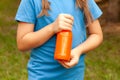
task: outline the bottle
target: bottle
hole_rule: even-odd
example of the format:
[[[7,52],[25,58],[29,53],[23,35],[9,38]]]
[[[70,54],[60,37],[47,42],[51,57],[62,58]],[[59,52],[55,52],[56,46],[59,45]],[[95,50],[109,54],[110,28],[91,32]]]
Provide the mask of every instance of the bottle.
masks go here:
[[[70,57],[72,56],[70,56],[72,45],[72,32],[67,30],[64,30],[62,31],[58,33],[57,32],[56,46],[54,55],[54,59],[57,60],[61,60],[70,61]]]

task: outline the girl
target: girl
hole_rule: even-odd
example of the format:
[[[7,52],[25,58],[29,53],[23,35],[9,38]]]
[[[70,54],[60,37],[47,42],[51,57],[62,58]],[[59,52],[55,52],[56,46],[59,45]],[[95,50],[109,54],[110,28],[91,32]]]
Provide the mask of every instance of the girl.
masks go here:
[[[26,51],[31,49],[31,53],[29,62],[28,63],[28,79],[31,80],[83,80],[84,78],[84,70],[85,66],[84,61],[85,53],[95,48],[101,43],[103,38],[102,33],[102,32],[98,19],[101,15],[102,13],[98,6],[96,4],[94,0],[44,0],[22,0],[20,5],[16,16],[16,20],[18,21],[17,38],[18,49],[22,51]],[[73,35],[71,54],[71,59],[69,62],[63,61],[58,61],[54,60],[54,54],[56,39],[56,33],[57,33],[63,30],[71,30]],[[88,29],[89,35],[87,39],[86,38],[86,28]]]

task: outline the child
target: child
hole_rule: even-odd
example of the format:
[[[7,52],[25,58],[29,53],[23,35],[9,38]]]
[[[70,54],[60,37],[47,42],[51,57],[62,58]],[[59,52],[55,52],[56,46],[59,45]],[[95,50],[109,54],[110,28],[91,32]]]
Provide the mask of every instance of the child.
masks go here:
[[[101,43],[103,38],[102,33],[102,32],[98,19],[101,15],[102,13],[98,6],[96,4],[94,0],[43,0],[22,0],[20,5],[16,16],[16,20],[18,21],[17,38],[18,49],[22,51],[26,51],[31,49],[31,53],[29,62],[28,63],[28,79],[31,80],[84,80],[84,72],[85,66],[84,61],[85,53],[95,48]],[[54,60],[54,54],[56,39],[56,33],[57,33],[63,30],[68,30],[72,31],[73,36],[71,54],[71,59],[69,62],[65,61],[60,61]],[[89,35],[87,39],[86,38],[86,28],[88,29]]]

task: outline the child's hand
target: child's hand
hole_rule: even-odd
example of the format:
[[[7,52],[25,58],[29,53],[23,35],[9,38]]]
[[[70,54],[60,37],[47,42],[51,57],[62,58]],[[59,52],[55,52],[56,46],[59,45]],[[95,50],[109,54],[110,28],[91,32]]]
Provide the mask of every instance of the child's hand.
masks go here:
[[[64,30],[70,30],[71,32],[74,19],[73,16],[72,16],[68,14],[60,14],[56,20],[52,23],[53,27],[52,25],[53,29],[53,31],[56,33],[61,31]]]
[[[63,66],[66,68],[71,68],[78,64],[79,60],[80,54],[77,53],[77,51],[73,50],[71,52],[71,59],[68,63],[68,61],[63,61],[59,60],[58,62]]]

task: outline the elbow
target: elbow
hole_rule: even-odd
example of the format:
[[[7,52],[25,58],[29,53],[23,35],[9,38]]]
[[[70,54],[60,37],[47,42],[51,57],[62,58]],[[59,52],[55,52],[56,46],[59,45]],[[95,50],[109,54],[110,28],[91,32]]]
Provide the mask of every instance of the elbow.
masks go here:
[[[24,52],[28,51],[27,47],[23,44],[21,43],[17,43],[17,47],[19,51]]]
[[[19,51],[24,52],[26,52],[27,51],[24,46],[18,45],[17,47]]]
[[[22,39],[18,39],[20,40],[17,40],[17,49],[22,52],[24,52],[28,51],[30,47],[29,43],[30,42]]]

